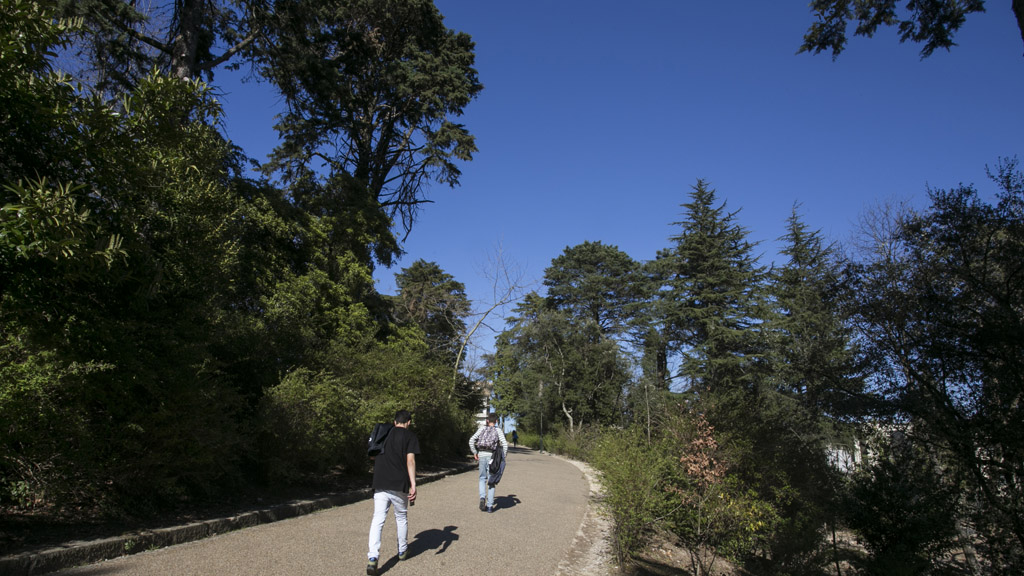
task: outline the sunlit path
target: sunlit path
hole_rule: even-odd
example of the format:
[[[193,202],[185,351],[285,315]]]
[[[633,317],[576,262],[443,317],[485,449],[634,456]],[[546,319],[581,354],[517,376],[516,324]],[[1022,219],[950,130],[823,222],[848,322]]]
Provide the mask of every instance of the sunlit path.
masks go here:
[[[588,500],[588,481],[577,467],[561,459],[522,449],[511,449],[506,473],[496,492],[497,510],[491,514],[478,511],[476,472],[468,472],[420,486],[416,505],[410,511],[410,559],[398,562],[392,516],[385,527],[379,573],[397,576],[414,574],[479,575],[485,565],[488,575],[553,574],[569,549],[585,513]],[[242,530],[199,541],[58,572],[62,575],[122,576],[143,575],[308,575],[365,574],[367,532],[372,514],[372,501],[364,501],[292,519]]]

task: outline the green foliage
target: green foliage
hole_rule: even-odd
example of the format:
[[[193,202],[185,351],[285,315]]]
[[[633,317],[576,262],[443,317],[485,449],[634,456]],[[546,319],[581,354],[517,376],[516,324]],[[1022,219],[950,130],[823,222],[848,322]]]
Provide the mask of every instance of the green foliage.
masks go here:
[[[540,450],[542,440],[544,450],[581,461],[590,461],[596,445],[603,436],[602,428],[595,426],[589,426],[579,430],[571,431],[563,426],[558,425],[545,429],[543,437],[537,432],[530,431],[520,432],[520,443]]]
[[[670,494],[666,487],[672,464],[667,446],[653,445],[648,441],[645,431],[637,426],[621,430],[607,429],[595,445],[591,462],[600,473],[602,485],[605,492],[605,503],[614,522],[613,535],[614,548],[621,564],[643,547],[650,532],[663,524],[666,513],[671,509]]]
[[[905,436],[898,440],[881,437],[868,444],[874,455],[870,464],[859,469],[852,479],[845,504],[848,525],[856,530],[871,553],[865,568],[871,574],[900,576],[927,573],[939,566],[955,544],[959,491],[954,478],[944,472],[934,456]]]
[[[292,0],[277,2],[264,21],[259,61],[261,73],[279,88],[289,107],[277,127],[283,139],[267,169],[275,170],[290,187],[289,194],[298,206],[327,220],[336,242],[347,241],[349,250],[366,249],[379,262],[388,266],[401,251],[391,228],[399,220],[407,233],[422,202],[426,183],[431,180],[455,186],[461,174],[454,161],[471,159],[476,149],[473,136],[454,120],[482,88],[473,65],[475,57],[470,36],[447,29],[439,12],[430,0]]]
[[[720,556],[736,560],[755,549],[759,540],[770,534],[778,520],[777,512],[769,503],[760,499],[757,492],[745,485],[740,478],[731,471],[730,455],[720,447],[713,428],[702,415],[683,415],[666,421],[663,431],[673,453],[678,454],[676,464],[670,471],[666,489],[675,501],[668,518],[669,524],[689,552],[694,573],[700,575],[712,573],[715,560]]]
[[[61,15],[77,17],[83,21],[85,29],[75,40],[72,50],[65,57],[75,56],[76,76],[88,78],[93,87],[102,92],[111,93],[133,89],[152,69],[177,78],[204,78],[209,81],[213,76],[213,69],[238,55],[247,53],[252,40],[253,17],[267,5],[263,1],[235,0],[156,2],[141,4],[131,0],[53,0]]]
[[[852,329],[846,321],[843,307],[846,296],[840,261],[833,246],[825,245],[819,231],[809,231],[794,210],[787,224],[787,234],[780,239],[787,243],[781,253],[789,259],[774,270],[769,282],[775,310],[767,323],[773,359],[773,382],[779,392],[796,399],[816,420],[832,415],[853,415],[859,410],[856,399],[864,388],[857,360]]]
[[[260,456],[268,478],[277,481],[293,480],[308,474],[320,474],[339,466],[351,473],[361,473],[367,466],[366,439],[375,422],[390,422],[398,409],[412,409],[417,433],[423,436],[421,461],[436,463],[458,458],[464,451],[463,445],[472,425],[469,414],[445,399],[450,368],[431,354],[419,331],[411,330],[397,335],[382,343],[353,332],[331,343],[318,356],[319,372],[300,367],[286,375],[279,384],[268,390],[262,401]]]
[[[519,437],[518,445],[529,447],[536,449],[540,448],[541,437],[539,432],[528,431],[520,427],[517,430]]]
[[[747,240],[747,231],[736,222],[736,213],[725,212],[725,203],[718,205],[715,191],[704,181],[698,180],[690,196],[690,202],[683,204],[685,220],[672,224],[680,227],[680,233],[670,238],[676,245],[658,254],[657,273],[666,282],[658,295],[656,314],[663,324],[668,348],[682,355],[680,373],[689,390],[730,393],[750,388],[757,374],[756,363],[763,352],[758,319],[763,318],[762,270],[755,262],[752,245]]]
[[[330,351],[327,367],[365,400],[364,423],[360,424],[363,436],[367,436],[374,422],[390,422],[398,409],[412,410],[417,433],[423,436],[423,461],[438,462],[463,456],[465,451],[464,443],[471,431],[470,413],[459,410],[454,402],[448,400],[447,392],[450,381],[451,367],[431,357],[428,347],[419,331],[413,330],[393,337],[384,342],[368,341],[357,347],[339,346]],[[365,459],[365,437],[359,443],[359,456]]]
[[[394,276],[398,292],[393,300],[394,314],[398,323],[417,325],[423,332],[431,348],[442,360],[454,365],[466,328],[465,320],[470,310],[470,303],[463,284],[442,270],[436,263],[418,260]]]
[[[110,267],[116,260],[122,259],[125,253],[121,248],[121,237],[115,233],[104,240],[97,238],[99,226],[90,219],[89,210],[79,210],[76,196],[82,189],[66,185],[50,186],[45,179],[4,186],[4,191],[12,203],[0,207],[0,250],[6,260],[12,257],[25,259],[42,258],[55,262],[64,259],[81,268],[82,275],[102,266]]]
[[[556,257],[545,271],[544,284],[548,289],[548,298],[552,307],[563,311],[576,318],[586,318],[599,326],[603,334],[615,336],[625,332],[629,307],[636,299],[634,291],[637,284],[633,276],[638,265],[625,253],[614,246],[607,246],[599,242],[585,242],[573,247],[567,247],[560,256]]]
[[[360,412],[361,403],[352,390],[330,374],[312,372],[307,369],[298,369],[285,376],[279,384],[267,390],[262,400],[263,406],[262,426],[264,463],[271,478],[293,479],[304,472],[325,472],[345,456],[347,449],[358,443],[362,436],[357,416]]]
[[[65,410],[74,397],[68,393],[79,388],[88,375],[112,368],[95,362],[80,364],[61,359],[58,354],[47,350],[34,350],[27,345],[27,331],[15,324],[2,324],[3,339],[0,343],[0,415],[4,422],[4,440],[0,445],[0,469],[4,472],[5,486],[0,486],[0,502],[10,499],[17,505],[31,506],[69,500],[74,492],[89,487],[76,485],[75,478],[68,476],[68,469],[76,463],[76,455],[65,444],[67,438],[83,438],[87,433],[87,419],[83,413]]]
[[[749,440],[750,452],[736,463],[736,470],[774,507],[780,517],[771,535],[762,542],[765,558],[750,557],[747,564],[765,573],[817,573],[824,555],[824,530],[827,525],[835,526],[838,473],[826,457],[844,432],[853,433],[845,420],[859,413],[863,387],[853,345],[853,336],[842,308],[844,293],[838,260],[833,247],[825,245],[817,231],[809,231],[794,211],[787,224],[782,253],[788,260],[771,271],[768,286],[772,308],[762,327],[767,339],[766,360],[771,367],[762,377],[752,395],[724,414],[712,411],[722,428]]]
[[[375,290],[368,257],[372,234],[350,193],[361,185],[343,173],[329,185],[341,195],[317,204],[239,175],[241,156],[218,132],[220,108],[206,84],[157,74],[130,76],[130,93],[87,94],[50,68],[50,57],[73,28],[32,3],[15,1],[2,3],[0,110],[0,417],[5,426],[0,441],[0,501],[33,506],[72,505],[104,512],[137,514],[235,490],[243,483],[264,480],[295,480],[341,468],[357,474],[365,470],[365,436],[374,422],[389,420],[398,408],[413,409],[424,437],[425,462],[461,456],[470,412],[447,400],[452,368],[432,355],[420,328],[387,324],[387,303]],[[143,21],[117,11],[128,20],[104,23],[106,32]],[[128,4],[104,1],[81,4],[119,10]],[[88,25],[116,13],[97,10]],[[204,3],[215,11],[228,4]],[[174,10],[199,6],[186,1]]]
[[[489,369],[497,398],[495,405],[500,412],[515,414],[532,429],[559,423],[574,433],[587,425],[613,423],[619,419],[622,395],[629,376],[626,364],[616,343],[604,336],[597,324],[585,318],[574,318],[563,312],[550,309],[547,301],[532,293],[515,311],[519,316],[510,320],[511,327],[501,334],[496,343],[496,353]]]
[[[879,236],[873,246],[886,246],[887,250],[876,250],[859,269],[858,318],[868,343],[866,358],[873,362],[873,384],[886,409],[897,415],[910,415],[915,423],[915,434],[941,451],[941,459],[953,470],[961,473],[984,512],[970,515],[986,539],[990,557],[1005,559],[1006,569],[1019,568],[1024,549],[1024,505],[1017,482],[1024,474],[1024,437],[1018,424],[1024,417],[1019,399],[1024,389],[1024,278],[1019,272],[1024,255],[1024,178],[1014,161],[1004,161],[992,175],[1000,189],[994,206],[982,201],[974,188],[963,186],[950,191],[931,191],[932,205],[923,213],[905,215],[894,221],[894,237]]]
[[[66,38],[78,23],[52,19],[53,14],[39,3],[25,0],[16,0],[0,5],[0,76],[5,80],[0,86],[0,125],[4,145],[0,149],[0,182],[10,186],[21,180],[40,180],[54,168],[46,151],[69,145],[70,136],[74,133],[74,126],[66,110],[75,104],[74,89],[67,75],[52,73],[50,61],[56,50],[66,45]],[[9,192],[0,192],[0,206],[10,203]]]
[[[835,59],[846,46],[848,22],[852,20],[857,24],[854,35],[872,37],[880,26],[894,26],[898,28],[901,43],[908,40],[924,44],[921,51],[922,58],[929,56],[938,48],[948,49],[954,45],[953,37],[965,21],[969,13],[984,12],[984,0],[932,0],[928,1],[908,0],[906,7],[907,14],[901,15],[897,13],[897,0],[815,0],[810,4],[818,20],[813,24],[805,35],[799,52],[810,51],[817,53],[830,49]]]
[[[716,558],[740,559],[763,544],[781,520],[776,509],[730,470],[731,448],[720,448],[710,425],[701,416],[682,414],[663,419],[652,435],[642,426],[635,425],[626,429],[605,428],[588,451],[590,462],[600,471],[606,496],[605,502],[615,522],[614,543],[620,562],[625,562],[641,550],[653,533],[669,530],[690,553],[693,574],[710,574]]]

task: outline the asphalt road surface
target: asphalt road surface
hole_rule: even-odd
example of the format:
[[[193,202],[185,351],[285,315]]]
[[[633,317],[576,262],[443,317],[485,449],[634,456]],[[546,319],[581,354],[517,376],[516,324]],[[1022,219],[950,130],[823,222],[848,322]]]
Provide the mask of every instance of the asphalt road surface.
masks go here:
[[[394,517],[390,511],[383,533],[378,573],[392,576],[441,574],[450,576],[555,574],[571,546],[587,510],[589,483],[580,469],[565,460],[520,448],[510,450],[505,474],[496,491],[497,511],[488,514],[478,509],[478,472],[463,473],[419,486],[416,505],[409,509],[409,559],[398,562]],[[60,575],[116,576],[236,576],[292,575],[301,576],[365,574],[368,532],[372,514],[372,500],[364,501],[270,524],[244,529],[203,540],[56,572]]]

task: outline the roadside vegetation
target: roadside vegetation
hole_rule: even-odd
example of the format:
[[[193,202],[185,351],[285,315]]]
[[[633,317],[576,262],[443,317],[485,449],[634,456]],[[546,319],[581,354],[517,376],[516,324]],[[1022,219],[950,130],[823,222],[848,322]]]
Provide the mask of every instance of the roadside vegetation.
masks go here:
[[[993,159],[990,182],[928,191],[930,203],[921,209],[892,204],[863,215],[859,234],[845,246],[831,243],[793,211],[772,266],[710,182],[699,180],[681,192],[675,232],[659,252],[642,261],[598,240],[567,247],[546,269],[542,289],[511,301],[516,306],[479,373],[465,363],[468,341],[497,303],[477,318],[463,284],[432,262],[417,261],[396,273],[396,296],[377,293],[372,272],[393,266],[432,184],[459,185],[459,166],[477,152],[472,134],[456,120],[481,90],[470,35],[448,29],[430,0],[328,0],[167,2],[165,15],[116,0],[3,0],[0,11],[0,513],[136,519],[254,488],[285,489],[334,475],[366,476],[365,439],[372,425],[404,407],[413,410],[427,465],[462,458],[480,400],[476,379],[490,380],[495,411],[514,420],[522,443],[590,462],[602,474],[618,558],[625,567],[644,561],[651,542],[665,542],[686,552],[674,568],[698,576],[741,570],[759,574],[1024,574],[1024,176],[1015,158]],[[215,72],[222,66],[245,66],[282,96],[278,147],[264,164],[223,135]],[[805,50],[840,49],[845,38],[812,27]],[[843,15],[848,2],[824,2],[816,10]],[[947,33],[966,15],[942,12]],[[876,14],[888,15],[893,2],[872,2]]]
[[[990,170],[990,203],[972,186],[929,191],[930,205],[921,210],[889,205],[864,216],[859,237],[847,247],[827,243],[793,212],[779,262],[769,269],[758,264],[743,227],[706,182],[698,181],[681,207],[679,232],[654,260],[635,263],[615,247],[593,242],[567,248],[546,271],[546,296],[528,295],[511,318],[489,363],[499,410],[514,416],[522,443],[592,463],[601,472],[620,562],[644,561],[651,542],[666,542],[685,551],[684,570],[697,575],[723,573],[725,565],[759,574],[1013,574],[1022,569],[1022,472],[1019,398],[1024,389],[1024,178],[1015,160],[1003,160]]]
[[[390,419],[398,408],[412,409],[420,434],[431,438],[420,461],[427,466],[461,458],[481,399],[457,363],[471,306],[463,286],[435,264],[419,261],[397,273],[398,295],[377,294],[371,273],[400,254],[397,233],[411,225],[429,182],[459,183],[454,161],[472,158],[473,136],[451,121],[479,90],[469,36],[446,29],[431,2],[391,2],[406,18],[401,35],[371,36],[372,27],[395,25],[382,2],[304,2],[272,14],[241,3],[173,3],[177,10],[207,10],[192,16],[150,20],[131,3],[11,0],[0,4],[0,395],[0,504],[6,514],[68,514],[79,517],[138,518],[258,489],[263,492],[343,475],[366,478],[365,440],[373,423]],[[259,167],[221,133],[223,112],[210,83],[219,46],[279,88],[288,110],[273,161]],[[281,52],[284,31],[315,25],[320,18],[335,18],[338,36]],[[324,115],[339,97],[365,109],[402,109],[372,123]],[[203,36],[195,51],[158,50],[141,38],[164,24],[166,37]],[[322,55],[346,42],[352,61],[325,66]],[[359,61],[357,54],[371,44],[391,57]],[[367,23],[362,36],[343,33],[349,20]]]

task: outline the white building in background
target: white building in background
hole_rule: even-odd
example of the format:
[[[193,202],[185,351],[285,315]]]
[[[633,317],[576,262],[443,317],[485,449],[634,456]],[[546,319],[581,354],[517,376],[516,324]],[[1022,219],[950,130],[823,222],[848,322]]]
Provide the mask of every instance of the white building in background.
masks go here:
[[[482,398],[482,408],[475,416],[475,420],[477,427],[481,427],[485,425],[486,419],[491,410],[491,405],[490,400],[493,390],[493,383],[489,381],[480,381],[476,383],[476,387]]]
[[[826,447],[827,457],[830,464],[836,469],[845,474],[849,474],[862,464],[863,459],[862,448],[859,439],[854,439],[852,446],[836,445],[830,445]]]

